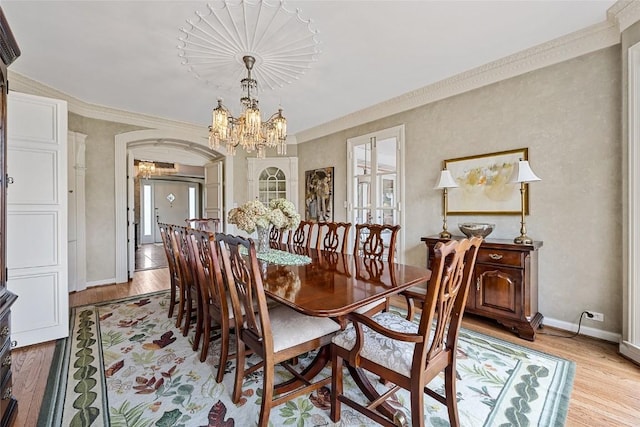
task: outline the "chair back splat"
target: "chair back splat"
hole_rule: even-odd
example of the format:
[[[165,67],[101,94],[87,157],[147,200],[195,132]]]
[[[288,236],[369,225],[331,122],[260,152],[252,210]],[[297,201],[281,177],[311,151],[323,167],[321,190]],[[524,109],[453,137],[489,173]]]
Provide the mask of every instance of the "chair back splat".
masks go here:
[[[375,224],[356,224],[355,229],[355,241],[354,254],[369,258],[376,258],[380,260],[393,260],[395,256],[395,248],[398,232],[400,229],[400,225]]]
[[[330,382],[330,378],[324,378],[315,382],[311,382],[321,371],[324,363],[313,363],[319,360],[326,360],[331,337],[340,329],[339,324],[328,318],[307,316],[281,304],[268,309],[262,276],[253,240],[219,233],[216,236],[223,263],[224,276],[227,280],[235,318],[237,343],[236,360],[236,374],[232,398],[234,403],[240,402],[244,377],[262,367],[263,371],[263,392],[258,425],[262,427],[268,426],[271,408],[300,395],[307,394]],[[287,362],[317,348],[321,349],[311,365],[317,368],[298,371]],[[275,366],[279,364],[293,374],[294,378],[276,385]],[[262,358],[262,362],[249,368],[245,366],[247,348]],[[253,312],[257,306],[257,315]]]
[[[388,312],[378,313],[371,317],[353,312],[348,316],[353,324],[333,338],[332,351],[332,365],[333,370],[331,419],[336,423],[340,420],[341,403],[345,403],[384,426],[394,426],[398,420],[407,420],[410,415],[412,427],[424,426],[424,393],[447,406],[451,426],[459,426],[456,395],[456,374],[455,370],[457,341],[473,269],[482,238],[457,240],[436,244],[431,277],[427,286],[427,292],[420,320],[417,324],[395,313]],[[343,394],[342,374],[343,361],[371,403],[364,406]],[[402,387],[411,393],[411,414],[400,413],[385,401]],[[359,373],[364,369],[395,385],[382,395],[376,391],[367,378]],[[427,387],[440,372],[444,372],[444,397]]]
[[[290,232],[289,243],[294,246],[306,248],[310,248],[312,237],[313,228],[315,227],[315,223],[307,221],[300,221],[300,222],[296,230],[292,232]]]
[[[348,237],[352,224],[351,223],[337,222],[322,222],[318,224],[318,229],[316,243],[316,249],[325,251],[345,253],[347,252]]]

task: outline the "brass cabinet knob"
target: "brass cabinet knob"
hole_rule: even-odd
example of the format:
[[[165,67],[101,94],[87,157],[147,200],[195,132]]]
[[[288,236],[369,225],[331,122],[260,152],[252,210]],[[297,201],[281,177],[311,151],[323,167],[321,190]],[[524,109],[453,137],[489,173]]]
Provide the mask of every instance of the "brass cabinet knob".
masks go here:
[[[493,260],[499,260],[503,258],[503,255],[493,253],[488,256]]]

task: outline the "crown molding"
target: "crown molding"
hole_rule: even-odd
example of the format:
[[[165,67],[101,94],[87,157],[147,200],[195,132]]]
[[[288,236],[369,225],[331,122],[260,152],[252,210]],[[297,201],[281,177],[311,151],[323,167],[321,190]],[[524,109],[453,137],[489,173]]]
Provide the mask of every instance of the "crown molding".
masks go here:
[[[437,101],[552,65],[612,46],[620,42],[620,33],[640,19],[640,1],[619,0],[607,12],[607,20],[603,22],[489,63],[457,75],[390,99],[383,102],[309,129],[288,136],[288,143],[292,145],[305,142],[428,104]],[[169,130],[180,132],[196,132],[206,139],[207,135],[206,128],[200,125],[151,116],[92,104],[83,101],[13,71],[9,69],[9,78],[12,90],[53,98],[67,100],[69,111],[85,117],[128,124],[147,128]]]
[[[608,20],[492,62],[380,103],[296,134],[298,143],[306,142],[317,138],[399,113],[513,77],[593,52],[620,43],[620,32],[617,21]],[[635,9],[637,5],[626,5]],[[636,4],[640,6],[640,2],[631,2]]]
[[[197,133],[206,139],[208,135],[204,126],[122,110],[102,106],[85,102],[77,98],[32,79],[15,72],[9,69],[9,77],[10,89],[15,91],[20,92],[67,101],[69,111],[84,117],[127,124],[152,129],[160,129],[170,131],[193,133]]]
[[[619,0],[607,10],[607,21],[614,22],[617,24],[620,34],[629,27],[640,20],[640,2],[628,0]]]

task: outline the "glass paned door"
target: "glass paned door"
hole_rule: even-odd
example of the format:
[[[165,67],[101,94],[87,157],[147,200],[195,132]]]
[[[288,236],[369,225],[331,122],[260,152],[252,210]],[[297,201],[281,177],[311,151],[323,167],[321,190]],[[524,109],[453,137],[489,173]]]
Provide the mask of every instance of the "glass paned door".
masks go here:
[[[402,163],[403,127],[401,126],[348,140],[348,174],[351,178],[348,184],[348,219],[355,224],[359,223],[398,224],[402,225],[402,218],[401,214],[402,202],[401,191],[402,177],[399,173]],[[397,246],[400,252],[402,247],[401,234],[398,239]]]

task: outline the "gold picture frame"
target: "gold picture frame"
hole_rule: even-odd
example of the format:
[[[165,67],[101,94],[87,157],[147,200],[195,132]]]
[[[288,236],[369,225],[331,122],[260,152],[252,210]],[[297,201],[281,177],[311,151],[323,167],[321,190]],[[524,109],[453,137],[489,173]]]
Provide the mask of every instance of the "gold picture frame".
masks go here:
[[[459,187],[448,189],[448,199],[447,214],[452,215],[521,215],[521,207],[520,185],[512,181],[519,160],[528,160],[528,148],[520,148],[512,150],[444,160],[443,167],[449,170]],[[528,190],[525,194],[525,215],[529,212]]]

